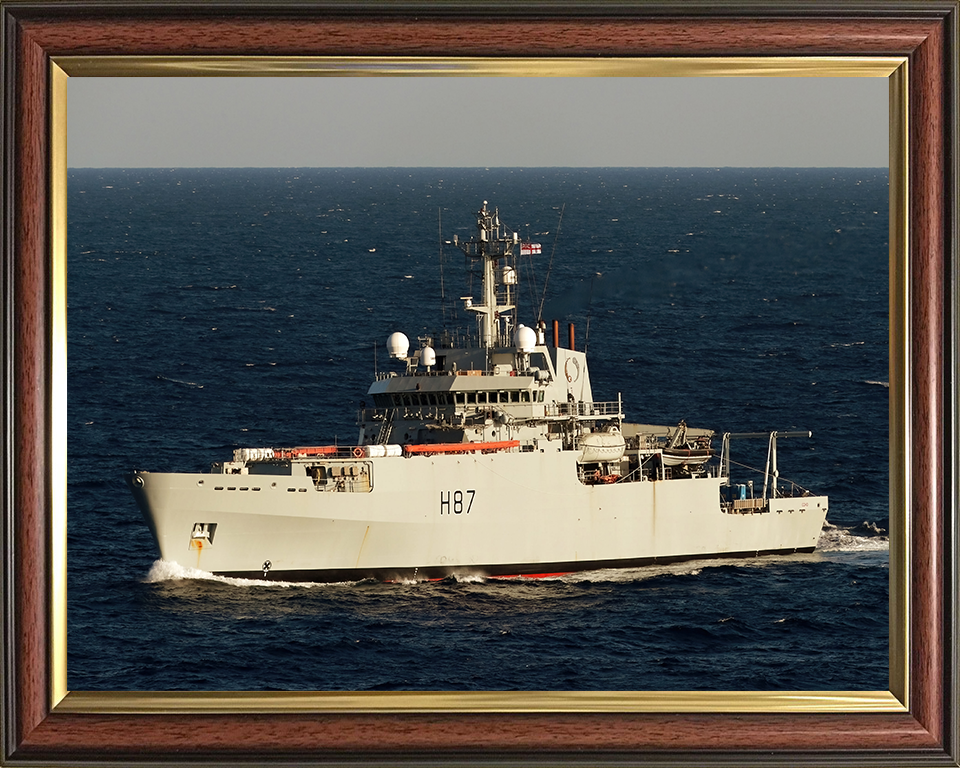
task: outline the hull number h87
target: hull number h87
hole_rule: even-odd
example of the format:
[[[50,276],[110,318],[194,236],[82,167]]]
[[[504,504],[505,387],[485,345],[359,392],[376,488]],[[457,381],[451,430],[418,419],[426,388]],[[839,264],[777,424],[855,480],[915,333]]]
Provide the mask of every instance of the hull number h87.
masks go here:
[[[465,490],[458,489],[453,491],[440,491],[440,514],[469,514],[475,497],[476,491],[471,489]]]

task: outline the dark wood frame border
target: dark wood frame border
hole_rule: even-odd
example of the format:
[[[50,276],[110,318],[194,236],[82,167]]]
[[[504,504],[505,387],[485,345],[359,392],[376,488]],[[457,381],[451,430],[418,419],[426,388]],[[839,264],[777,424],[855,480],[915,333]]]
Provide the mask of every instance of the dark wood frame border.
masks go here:
[[[3,512],[2,738],[0,761],[8,765],[192,763],[459,764],[548,764],[958,765],[957,495],[958,469],[957,358],[958,324],[957,184],[957,0],[787,1],[768,5],[726,0],[677,4],[458,4],[355,5],[306,3],[49,0],[2,0],[2,232]],[[57,56],[134,55],[521,56],[542,56],[908,56],[909,65],[909,219],[910,428],[908,450],[911,470],[909,711],[903,713],[767,714],[373,714],[117,715],[60,713],[51,708],[49,584],[50,434],[49,104],[50,59]]]

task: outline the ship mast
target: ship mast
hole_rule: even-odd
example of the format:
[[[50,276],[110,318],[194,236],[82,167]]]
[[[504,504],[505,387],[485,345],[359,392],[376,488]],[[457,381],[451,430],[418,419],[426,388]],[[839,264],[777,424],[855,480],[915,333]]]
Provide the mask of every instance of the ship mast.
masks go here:
[[[515,232],[508,232],[499,219],[498,208],[490,211],[485,200],[477,216],[478,237],[467,241],[460,241],[454,236],[454,242],[468,257],[481,260],[483,272],[482,298],[479,304],[475,303],[472,297],[461,297],[467,310],[474,312],[478,315],[481,347],[488,348],[507,345],[514,322],[515,307],[513,294],[517,279],[514,248],[519,242],[519,235]]]

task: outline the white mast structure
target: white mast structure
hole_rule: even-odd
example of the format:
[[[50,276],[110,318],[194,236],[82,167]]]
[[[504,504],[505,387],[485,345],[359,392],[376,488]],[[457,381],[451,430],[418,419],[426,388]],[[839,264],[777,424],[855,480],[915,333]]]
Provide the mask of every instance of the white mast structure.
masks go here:
[[[469,257],[482,260],[483,279],[481,304],[474,303],[473,297],[461,297],[467,310],[477,313],[481,346],[487,349],[508,345],[514,323],[515,306],[512,288],[517,282],[514,247],[521,241],[517,232],[508,232],[499,219],[498,208],[490,211],[485,200],[477,216],[478,238],[462,242],[455,236],[453,242]],[[501,269],[500,260],[505,261]]]

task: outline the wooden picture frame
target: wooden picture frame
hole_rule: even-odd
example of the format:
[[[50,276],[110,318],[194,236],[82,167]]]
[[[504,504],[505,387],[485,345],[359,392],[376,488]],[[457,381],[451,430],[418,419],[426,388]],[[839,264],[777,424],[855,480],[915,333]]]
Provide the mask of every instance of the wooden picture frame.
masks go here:
[[[957,380],[958,298],[957,209],[957,2],[879,3],[655,5],[648,4],[536,5],[233,3],[14,2],[1,0],[3,32],[3,340],[4,402],[3,737],[0,761],[16,765],[170,763],[445,763],[840,764],[958,764],[957,554],[958,450]],[[114,55],[211,57],[527,57],[903,57],[903,65],[891,80],[891,95],[903,105],[901,152],[891,152],[904,209],[892,214],[891,241],[902,240],[907,269],[891,278],[891,313],[904,315],[906,334],[892,340],[891,356],[907,362],[899,406],[892,396],[892,487],[901,488],[909,513],[900,535],[906,562],[892,565],[895,596],[891,640],[891,693],[876,706],[845,706],[843,695],[807,693],[813,704],[798,711],[735,700],[705,712],[694,694],[662,697],[662,707],[629,707],[622,699],[593,694],[559,710],[546,701],[512,710],[501,696],[488,705],[465,708],[442,696],[396,706],[383,697],[371,708],[350,693],[320,707],[309,697],[287,697],[280,706],[264,706],[264,696],[144,695],[106,701],[66,695],[55,642],[64,642],[65,621],[49,596],[63,587],[62,553],[50,551],[65,508],[60,476],[65,382],[56,362],[62,358],[65,317],[55,309],[65,287],[65,264],[51,264],[50,254],[65,235],[63,207],[54,204],[64,182],[51,172],[64,148],[61,58],[80,57],[89,62]]]

